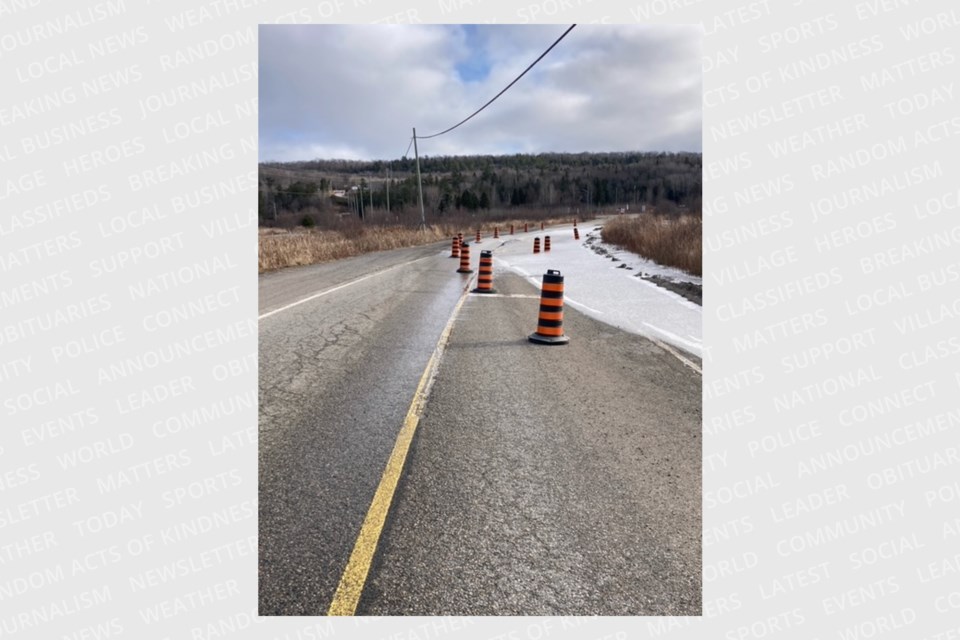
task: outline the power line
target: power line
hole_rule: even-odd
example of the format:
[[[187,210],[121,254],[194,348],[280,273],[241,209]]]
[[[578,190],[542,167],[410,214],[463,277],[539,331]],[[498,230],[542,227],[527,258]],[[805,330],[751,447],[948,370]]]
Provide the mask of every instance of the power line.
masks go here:
[[[449,132],[468,121],[492,103],[510,88],[531,69],[557,45],[560,41],[564,39],[569,32],[577,25],[573,24],[548,48],[516,78],[495,96],[489,101],[472,114],[460,122],[449,128],[438,133],[426,136],[418,136],[419,139],[427,139],[440,136]]]
[[[260,192],[273,193],[276,195],[288,194],[303,195],[322,195],[319,191],[311,192],[288,191],[280,187],[279,191],[275,191],[269,188],[260,188],[259,190]]]
[[[407,154],[413,144],[413,137],[411,137],[407,148],[403,155],[402,154],[401,159],[407,156]]]
[[[322,192],[318,191],[312,192],[290,191],[286,190],[281,187],[277,190],[262,187],[257,190],[264,193],[273,193],[275,196],[279,196],[287,194],[298,195],[302,195],[325,196],[327,192]],[[368,190],[372,190],[371,185],[376,183],[371,182],[367,184]],[[353,191],[350,189],[346,189],[343,191],[348,192]],[[381,184],[386,184],[386,180],[384,180]]]

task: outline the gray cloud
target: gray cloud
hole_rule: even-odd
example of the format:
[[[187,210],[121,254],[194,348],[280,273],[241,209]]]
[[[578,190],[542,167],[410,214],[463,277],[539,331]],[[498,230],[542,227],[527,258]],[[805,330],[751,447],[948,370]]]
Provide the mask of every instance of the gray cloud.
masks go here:
[[[479,26],[471,36],[461,26],[331,25],[285,26],[273,25],[260,27],[260,160],[303,160],[317,158],[397,158],[405,151],[414,125],[421,136],[436,133],[460,121],[501,90],[563,32],[565,25]],[[420,154],[431,155],[565,151],[701,151],[701,32],[694,26],[579,25],[548,56],[497,101],[465,125],[446,135],[421,142]],[[489,64],[487,76],[466,81],[458,73],[458,64]]]

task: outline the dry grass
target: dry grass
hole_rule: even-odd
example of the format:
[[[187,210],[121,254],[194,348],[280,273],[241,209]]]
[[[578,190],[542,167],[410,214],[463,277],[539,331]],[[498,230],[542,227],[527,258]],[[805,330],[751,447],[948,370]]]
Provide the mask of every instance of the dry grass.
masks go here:
[[[262,229],[259,239],[259,271],[264,271],[287,267],[327,262],[365,253],[431,243],[450,238],[447,229],[430,225],[424,232],[400,227],[381,227],[351,231],[302,230],[283,233],[266,233]]]
[[[371,252],[428,244],[441,241],[448,241],[459,232],[463,232],[466,239],[471,239],[477,227],[448,224],[428,225],[424,231],[404,226],[368,225],[358,223],[345,225],[338,230],[300,229],[287,230],[274,228],[267,229],[261,228],[259,235],[259,272],[331,261]],[[512,222],[521,232],[525,221],[507,220],[496,223],[502,235],[509,233],[509,227]],[[493,232],[493,224],[483,224],[481,228],[486,238]],[[544,221],[548,224],[566,223],[573,219],[563,218]],[[530,229],[535,228],[532,222]],[[539,226],[539,219],[535,224]]]
[[[702,219],[694,216],[686,216],[675,218],[646,215],[634,216],[616,216],[603,226],[602,237],[604,242],[615,245],[666,266],[676,267],[698,276],[702,275]]]

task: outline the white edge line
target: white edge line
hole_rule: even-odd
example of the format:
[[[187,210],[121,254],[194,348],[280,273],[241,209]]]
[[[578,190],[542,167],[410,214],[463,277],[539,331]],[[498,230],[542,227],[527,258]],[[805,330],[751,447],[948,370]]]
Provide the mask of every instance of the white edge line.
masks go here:
[[[669,345],[654,337],[651,338],[653,342],[673,355],[684,364],[695,371],[702,376],[702,369],[694,363],[682,355]]]
[[[564,301],[576,307],[580,307],[598,315],[604,315],[603,312],[576,301],[568,297],[565,297]]]
[[[270,311],[257,317],[260,320],[275,314],[336,291],[397,268],[411,264],[418,261],[433,257],[434,256],[425,256],[425,257],[402,263],[381,270],[317,293],[311,295],[279,308]]]
[[[656,344],[673,355],[685,365],[692,369],[702,376],[702,368],[698,366],[690,360],[682,355],[674,348],[656,337],[647,335],[646,337],[650,339]],[[645,325],[666,335],[673,336],[682,342],[686,342],[670,333],[648,323],[644,322]]]
[[[679,342],[693,348],[699,348],[702,346],[684,339],[669,331],[663,329],[644,321],[643,324],[650,328],[667,337],[672,338],[678,342]]]
[[[640,333],[668,352],[673,355],[685,365],[693,370],[702,376],[702,369],[690,360],[681,355],[678,351],[669,345],[653,336],[646,335]],[[541,287],[541,281],[535,276],[533,276],[519,267],[511,265],[504,260],[495,258],[495,261],[501,262],[510,269],[521,274],[532,282],[539,290]],[[603,315],[600,311],[591,308],[567,297],[565,301],[575,306],[584,308],[598,314]],[[665,334],[673,336],[682,342],[689,344],[694,347],[699,346],[688,342],[674,335],[648,323],[644,323],[652,328]],[[652,286],[671,297],[682,298],[682,297],[667,291],[649,282],[643,283]],[[486,294],[489,296],[507,297],[502,294]],[[683,301],[696,306],[685,299]],[[643,280],[634,277],[633,280]],[[515,297],[514,293],[509,297]]]

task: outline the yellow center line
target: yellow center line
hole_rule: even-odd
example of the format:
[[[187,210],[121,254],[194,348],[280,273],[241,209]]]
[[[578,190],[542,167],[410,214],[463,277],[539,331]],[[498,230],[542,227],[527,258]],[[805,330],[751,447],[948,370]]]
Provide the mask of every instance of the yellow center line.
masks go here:
[[[354,615],[364,588],[390,506],[413,438],[429,393],[438,370],[438,366],[457,315],[467,297],[471,278],[464,289],[422,375],[365,519],[328,611],[328,615],[347,616]]]

